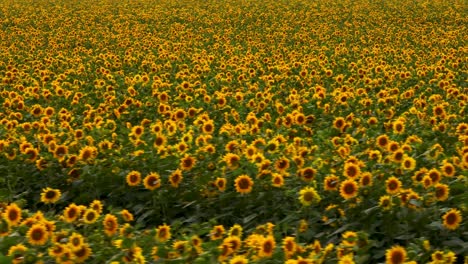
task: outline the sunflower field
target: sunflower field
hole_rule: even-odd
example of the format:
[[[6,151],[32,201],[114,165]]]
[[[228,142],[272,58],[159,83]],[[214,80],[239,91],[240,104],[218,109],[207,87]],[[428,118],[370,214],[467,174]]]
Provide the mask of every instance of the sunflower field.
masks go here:
[[[465,0],[354,0],[289,0],[267,1],[241,0],[100,0],[3,0],[0,7],[0,263],[222,263],[231,264],[264,263],[308,264],[323,263],[468,263],[468,67],[468,6]]]

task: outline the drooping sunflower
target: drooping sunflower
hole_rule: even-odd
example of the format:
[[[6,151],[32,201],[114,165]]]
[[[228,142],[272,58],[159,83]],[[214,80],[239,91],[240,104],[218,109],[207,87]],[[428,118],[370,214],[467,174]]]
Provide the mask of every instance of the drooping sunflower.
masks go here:
[[[386,263],[389,264],[401,264],[405,262],[407,254],[405,249],[403,247],[399,246],[393,246],[393,247],[387,250],[385,255],[386,257]]]
[[[451,208],[453,209],[451,209],[443,215],[442,220],[443,218],[443,224],[446,228],[450,230],[454,230],[457,229],[462,221],[462,217],[461,212],[457,209]]]
[[[32,245],[43,245],[47,242],[49,237],[49,233],[46,228],[43,224],[37,223],[38,224],[33,224],[28,231],[26,235],[29,243]]]
[[[402,185],[401,181],[397,178],[395,176],[391,176],[391,177],[387,179],[385,183],[386,185],[386,192],[389,194],[395,194],[399,192]]]
[[[3,217],[10,226],[15,226],[19,224],[22,218],[22,212],[20,208],[17,204],[13,203],[6,207],[4,214],[3,212]]]
[[[353,198],[357,196],[358,192],[358,184],[352,179],[348,179],[342,182],[341,183],[339,188],[340,190],[340,194],[343,198],[347,200]]]
[[[312,203],[316,203],[320,202],[321,198],[318,194],[316,190],[312,187],[309,186],[304,188],[299,191],[299,199],[302,205],[303,204],[304,206],[308,206],[312,204]]]
[[[170,239],[171,237],[170,226],[169,226],[165,224],[158,226],[158,228],[156,230],[156,240],[160,242],[164,242]]]
[[[235,180],[235,187],[237,192],[242,194],[246,194],[251,192],[253,187],[254,183],[251,177],[247,175],[244,175],[246,174],[238,176]]]
[[[146,189],[153,191],[161,186],[160,176],[158,173],[152,172],[151,172],[144,178],[143,183]]]
[[[141,173],[137,171],[130,171],[126,176],[126,181],[129,186],[138,186],[141,182]]]

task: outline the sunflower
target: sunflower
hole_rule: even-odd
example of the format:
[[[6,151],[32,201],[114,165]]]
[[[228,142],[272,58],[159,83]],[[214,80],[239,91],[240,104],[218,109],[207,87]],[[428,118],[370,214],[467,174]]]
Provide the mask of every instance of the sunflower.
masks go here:
[[[183,179],[182,172],[180,169],[175,169],[177,170],[173,171],[169,177],[169,180],[172,187],[177,188]]]
[[[242,243],[241,239],[237,236],[229,236],[224,239],[223,244],[228,244],[232,252],[235,252],[241,248]]]
[[[362,173],[359,182],[360,182],[360,186],[364,187],[368,186],[372,186],[373,182],[372,174],[368,172],[364,172],[366,173]]]
[[[356,164],[354,163],[346,162],[344,166],[344,168],[343,175],[351,179],[355,179],[359,177],[361,173],[360,167]]]
[[[315,202],[316,203],[320,202],[321,198],[318,194],[316,190],[312,187],[305,187],[299,191],[299,199],[302,205],[303,204],[304,206],[308,206]]]
[[[394,246],[390,249],[386,250],[386,255],[385,253],[386,259],[386,263],[391,264],[400,264],[405,262],[407,253],[406,254],[406,250],[403,247],[399,246]]]
[[[224,178],[218,178],[220,177],[216,178],[215,182],[214,182],[219,191],[224,192],[226,188],[226,182],[228,181]]]
[[[196,162],[195,158],[192,157],[186,154],[181,160],[179,165],[182,170],[187,171],[191,170],[194,166]]]
[[[393,123],[392,125],[393,129],[393,133],[398,134],[400,134],[404,133],[405,129],[405,122],[404,124],[403,120],[398,120],[394,122]]]
[[[41,197],[41,202],[48,204],[57,202],[60,198],[61,197],[61,193],[60,190],[56,189],[52,189],[48,187],[42,190]]]
[[[205,134],[212,134],[214,132],[215,128],[214,124],[212,120],[208,120],[210,121],[205,121],[202,126],[202,132]]]
[[[171,230],[170,226],[169,226],[165,224],[158,226],[158,228],[156,230],[156,240],[160,242],[164,242],[170,239],[171,237],[170,228]]]
[[[239,155],[232,153],[227,153],[223,158],[223,160],[231,170],[238,168],[240,160],[240,159]]]
[[[39,153],[38,149],[34,148],[30,147],[32,148],[27,148],[24,153],[27,157],[27,160],[33,162],[37,160]]]
[[[387,135],[381,135],[376,138],[376,142],[377,146],[381,148],[382,149],[386,149],[386,148],[390,141]]]
[[[57,145],[53,153],[54,157],[61,161],[62,160],[63,160],[68,153],[68,147],[65,145]]]
[[[397,163],[401,163],[403,160],[405,156],[403,149],[401,149],[401,148],[397,150],[392,153],[390,158],[393,162]]]
[[[244,174],[239,176],[235,179],[235,187],[237,192],[242,194],[246,194],[251,192],[254,184],[253,180],[249,176]]]
[[[93,146],[86,146],[80,150],[79,155],[79,160],[86,162],[90,161],[96,157],[98,152],[97,153],[97,148]]]
[[[54,245],[48,248],[48,252],[49,256],[56,258],[60,257],[66,250],[66,246],[59,243],[55,243]]]
[[[134,220],[134,218],[133,214],[128,211],[127,209],[123,209],[120,213],[125,222],[130,222]]]
[[[436,169],[432,169],[428,171],[426,175],[430,177],[432,181],[433,184],[438,183],[440,181],[441,177],[441,173]]]
[[[346,232],[342,234],[342,237],[343,241],[342,241],[345,246],[352,247],[356,245],[357,243],[358,238],[358,234],[356,232],[352,231],[346,231]]]
[[[219,246],[218,247],[219,251],[218,262],[221,263],[225,262],[225,261],[232,253],[232,251],[229,245],[224,243]]]
[[[236,256],[232,257],[232,258],[229,262],[229,264],[246,264],[248,263],[248,259],[244,256],[242,255],[238,255],[240,256]]]
[[[304,181],[309,182],[313,180],[314,180],[315,176],[316,176],[317,170],[311,167],[307,167],[299,170],[299,175]]]
[[[462,217],[461,212],[457,209],[450,209],[449,211],[444,214],[442,218],[443,220],[443,224],[446,228],[450,230],[454,230],[457,229],[462,221]]]
[[[107,234],[105,235],[111,236],[117,232],[118,226],[118,222],[117,217],[111,214],[106,214],[103,221],[104,231]]]
[[[286,256],[286,258],[289,258],[296,253],[298,246],[296,242],[294,237],[288,236],[284,238],[282,242],[282,247],[283,251]]]
[[[71,204],[65,208],[63,213],[64,221],[70,223],[75,221],[80,216],[81,212],[81,208],[74,203]]]
[[[339,183],[339,178],[335,175],[329,175],[324,178],[324,186],[325,190],[330,191],[335,191],[338,189]]]
[[[84,239],[82,235],[78,233],[74,232],[73,232],[71,236],[68,239],[68,246],[73,250],[79,249],[82,244],[83,246],[84,240]]]
[[[27,235],[28,242],[32,245],[43,245],[47,242],[49,237],[49,233],[44,225],[39,223],[37,224],[33,224],[27,232],[26,237]]]
[[[399,192],[402,185],[401,181],[397,178],[393,176],[389,178],[385,181],[386,187],[386,192],[389,194],[395,194]]]
[[[290,162],[287,158],[283,157],[275,161],[274,166],[277,171],[281,172],[285,172],[290,166]]]
[[[346,124],[346,120],[342,117],[336,117],[333,122],[333,127],[341,131],[344,131],[342,130],[343,128]]]
[[[229,229],[228,234],[230,236],[236,236],[240,238],[242,237],[243,229],[239,224],[236,224],[234,225]]]
[[[28,249],[25,245],[21,244],[17,244],[10,247],[7,253],[7,256],[10,256],[12,259],[12,263],[16,264],[17,263],[24,263],[23,261]]]
[[[162,134],[161,133],[157,133],[155,136],[155,138],[153,144],[154,147],[157,148],[164,146],[165,146],[166,142],[167,142],[167,138]]]
[[[402,161],[401,166],[402,169],[407,171],[411,171],[415,169],[416,165],[416,160],[413,158],[405,155]]]
[[[20,208],[14,203],[8,205],[5,210],[3,214],[3,217],[10,226],[15,226],[19,224],[22,218],[22,212]]]
[[[218,240],[222,238],[225,233],[225,229],[223,225],[217,225],[213,227],[210,233],[211,240]]]
[[[80,247],[74,250],[73,251],[74,258],[73,259],[75,263],[82,263],[86,261],[90,256],[92,253],[92,251],[90,247],[87,243],[83,243]]]
[[[435,196],[438,201],[444,201],[448,199],[450,190],[449,186],[445,184],[437,183],[434,185],[435,191]]]
[[[443,163],[440,168],[440,171],[441,169],[443,175],[447,177],[451,177],[454,176],[456,171],[454,166],[451,163],[447,162],[443,162]]]
[[[83,215],[83,221],[87,224],[91,224],[95,222],[99,216],[99,214],[96,210],[89,208],[87,209],[86,209]]]
[[[347,200],[353,198],[357,196],[358,192],[358,184],[352,179],[347,179],[340,184],[340,194],[343,198]]]
[[[276,244],[276,242],[273,236],[269,235],[270,236],[265,237],[261,243],[260,245],[260,249],[258,253],[259,256],[262,257],[271,257],[273,254],[275,250]]]
[[[284,178],[281,174],[277,173],[273,173],[272,176],[272,180],[271,178],[272,184],[272,186],[277,187],[279,187],[283,186],[284,182]]]
[[[137,171],[130,171],[126,176],[126,181],[129,186],[138,186],[141,182],[141,173]]]
[[[160,181],[160,176],[158,173],[152,172],[151,172],[144,178],[143,183],[146,189],[153,191],[161,186]]]
[[[130,136],[134,136],[135,138],[139,138],[143,135],[144,131],[144,127],[139,125],[132,127],[131,131]]]

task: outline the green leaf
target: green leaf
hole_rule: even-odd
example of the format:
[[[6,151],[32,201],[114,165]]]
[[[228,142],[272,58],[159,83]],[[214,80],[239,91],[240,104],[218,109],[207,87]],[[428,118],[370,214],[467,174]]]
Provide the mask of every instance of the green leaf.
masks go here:
[[[12,257],[6,256],[5,256],[0,253],[0,264],[11,264],[12,262]]]

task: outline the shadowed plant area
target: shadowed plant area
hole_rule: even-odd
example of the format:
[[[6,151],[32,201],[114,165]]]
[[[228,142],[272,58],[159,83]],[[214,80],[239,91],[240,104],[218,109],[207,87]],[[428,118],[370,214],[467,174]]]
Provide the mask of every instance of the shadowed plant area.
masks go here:
[[[0,263],[275,263],[298,264],[327,263],[462,263],[468,261],[467,203],[468,167],[467,5],[463,0],[316,1],[188,0],[85,1],[7,0],[0,3]]]

